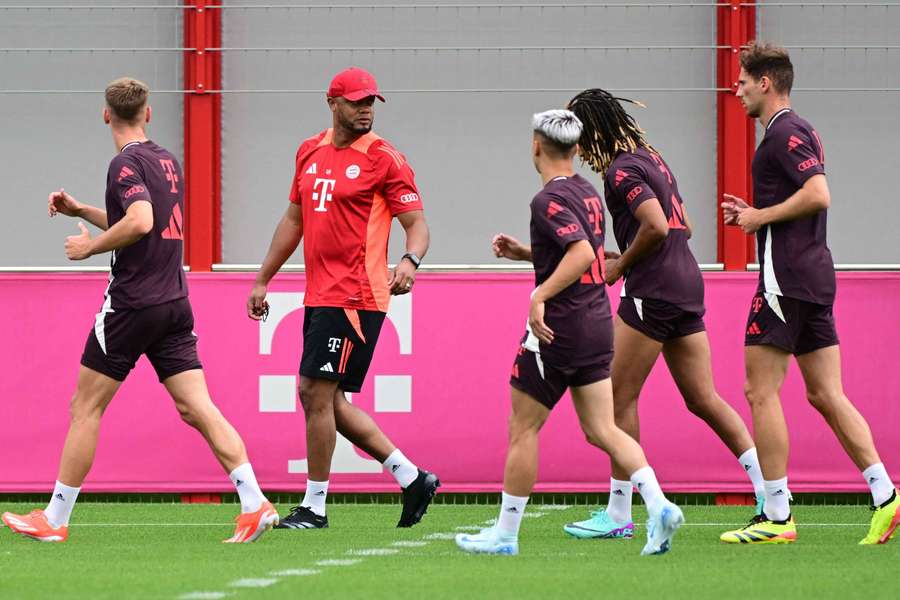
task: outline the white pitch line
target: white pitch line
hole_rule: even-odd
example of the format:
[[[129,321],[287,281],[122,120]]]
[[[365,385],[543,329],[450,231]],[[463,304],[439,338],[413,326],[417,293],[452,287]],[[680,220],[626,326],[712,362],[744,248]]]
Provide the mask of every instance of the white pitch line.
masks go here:
[[[278,582],[278,578],[242,578],[234,581],[228,584],[229,587],[248,588],[257,588],[268,587]]]
[[[480,531],[482,528],[482,526],[476,525],[468,525],[464,526],[460,526],[455,528],[455,531]]]
[[[391,545],[395,547],[408,548],[416,548],[425,546],[429,545],[427,541],[420,541],[402,540],[391,543]]]
[[[316,575],[321,573],[321,570],[313,569],[285,569],[287,570],[273,571],[268,574],[275,577],[309,576]]]
[[[362,561],[359,559],[328,559],[324,560],[321,560],[314,563],[317,566],[351,566],[359,563]]]
[[[548,504],[543,505],[539,505],[535,508],[542,511],[560,511],[567,510],[572,507],[568,505]]]
[[[401,550],[394,548],[371,548],[369,549],[352,549],[347,551],[347,555],[358,556],[386,556],[399,554]]]
[[[526,512],[523,514],[523,518],[538,518],[542,517],[546,515],[546,513],[542,512]]]
[[[199,592],[192,592],[184,594],[178,597],[179,600],[215,600],[227,597],[231,593],[221,592],[206,592],[203,591]]]
[[[455,539],[456,534],[447,532],[439,532],[437,533],[432,533],[427,535],[422,539],[429,540],[451,540]]]

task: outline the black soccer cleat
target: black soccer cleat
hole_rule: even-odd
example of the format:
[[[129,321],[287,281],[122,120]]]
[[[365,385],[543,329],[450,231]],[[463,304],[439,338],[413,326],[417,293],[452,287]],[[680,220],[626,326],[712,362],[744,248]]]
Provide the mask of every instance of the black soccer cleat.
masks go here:
[[[314,513],[310,508],[302,506],[294,506],[291,510],[288,516],[280,520],[279,524],[274,528],[283,529],[321,529],[328,528],[328,521],[327,516],[320,516]]]
[[[416,524],[422,519],[438,488],[441,484],[439,480],[435,474],[419,469],[417,478],[408,486],[402,490],[402,514],[396,527],[411,527]]]

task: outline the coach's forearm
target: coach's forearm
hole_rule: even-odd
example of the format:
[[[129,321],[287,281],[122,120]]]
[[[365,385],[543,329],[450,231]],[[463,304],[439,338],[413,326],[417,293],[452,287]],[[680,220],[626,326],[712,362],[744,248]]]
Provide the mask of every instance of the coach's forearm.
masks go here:
[[[92,240],[90,248],[90,254],[95,255],[127,247],[139,241],[152,229],[152,219],[148,227],[146,223],[132,214],[127,214],[120,221]]]
[[[430,234],[428,226],[424,216],[424,212],[420,210],[401,213],[397,217],[406,234],[406,252],[414,254],[420,258],[424,258],[428,250],[430,242]]]
[[[580,240],[569,245],[564,256],[555,270],[535,291],[532,297],[533,301],[540,302],[545,302],[567,288],[580,278],[590,267],[596,256],[589,242],[585,240]]]
[[[103,230],[109,229],[106,211],[96,207],[82,204],[78,212],[78,217],[87,221],[96,227]]]
[[[267,285],[274,276],[297,248],[302,238],[302,229],[294,222],[285,216],[281,220],[276,228],[268,251],[256,278],[256,284]]]

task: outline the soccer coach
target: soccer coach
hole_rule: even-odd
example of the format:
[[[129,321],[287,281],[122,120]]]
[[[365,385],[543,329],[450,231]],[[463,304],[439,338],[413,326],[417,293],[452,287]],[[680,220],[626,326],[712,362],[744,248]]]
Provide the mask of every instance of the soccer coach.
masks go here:
[[[413,172],[402,154],[372,131],[375,99],[384,100],[372,75],[354,66],[335,75],[326,97],[334,126],[302,142],[296,156],[296,170],[290,193],[290,203],[278,226],[247,303],[248,316],[260,320],[266,311],[267,284],[303,240],[306,275],[305,306],[299,392],[305,415],[309,472],[305,498],[282,523],[281,528],[307,529],[328,527],[325,502],[337,431],[386,467],[403,490],[403,508],[398,527],[410,527],[420,520],[440,483],[434,474],[420,470],[397,449],[368,415],[348,401],[344,392],[360,392],[392,296],[408,293],[414,284],[416,271],[429,246],[429,233]],[[397,217],[406,233],[406,252],[391,273],[387,266],[388,240],[393,217]]]

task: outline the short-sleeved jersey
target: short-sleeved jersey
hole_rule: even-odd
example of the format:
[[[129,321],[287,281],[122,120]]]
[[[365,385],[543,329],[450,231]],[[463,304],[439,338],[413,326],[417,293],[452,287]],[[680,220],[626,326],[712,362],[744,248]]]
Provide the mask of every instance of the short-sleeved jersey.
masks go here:
[[[634,298],[661,300],[677,306],[683,310],[700,314],[704,313],[704,283],[698,264],[688,245],[688,234],[682,201],[675,178],[665,161],[655,152],[642,148],[632,152],[621,152],[614,159],[607,171],[604,183],[606,202],[612,218],[614,233],[622,253],[632,244],[641,225],[635,214],[641,204],[655,197],[668,221],[669,233],[657,250],[634,265],[624,276],[622,295]]]
[[[290,193],[290,202],[301,205],[303,220],[304,254],[307,282],[304,302],[306,306],[326,306],[387,312],[390,298],[387,275],[387,250],[392,218],[401,213],[423,209],[413,172],[403,155],[375,133],[364,134],[348,147],[338,148],[332,144],[333,131],[329,129],[301,143],[296,156],[296,171]]]
[[[604,279],[603,245],[605,232],[604,209],[598,193],[588,181],[577,174],[571,177],[561,177],[550,180],[531,202],[530,235],[536,287],[547,280],[557,268],[570,244],[582,240],[588,241],[598,257],[587,272],[577,281],[545,303],[545,322],[555,334],[551,345],[540,343],[539,348],[542,358],[550,364],[568,366],[585,366],[591,364],[597,356],[607,354],[613,350],[610,345],[612,323],[611,312]]]
[[[832,256],[826,242],[827,211],[823,210],[810,216],[768,225],[757,232],[757,250],[760,267],[759,291],[825,305],[833,303],[835,295],[835,274]],[[810,177],[824,173],[824,152],[820,138],[812,126],[788,108],[775,114],[769,122],[763,139],[755,153],[752,165],[754,207],[765,208],[783,202],[799,190]]]
[[[105,200],[108,224],[111,228],[124,217],[128,208],[137,201],[151,202],[153,213],[153,229],[140,240],[129,246],[113,251],[111,261],[111,272],[104,310],[138,309],[161,304],[188,296],[187,283],[183,268],[183,243],[184,185],[182,167],[170,152],[151,141],[128,144],[111,162],[108,170]]]

